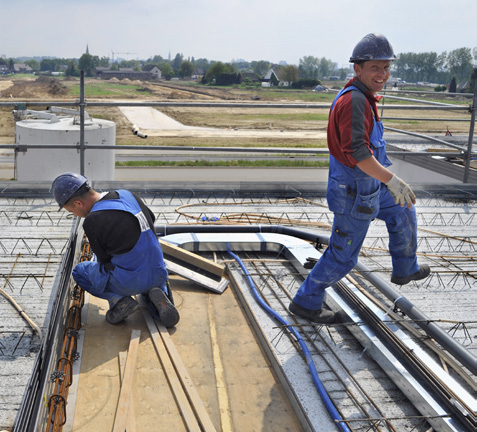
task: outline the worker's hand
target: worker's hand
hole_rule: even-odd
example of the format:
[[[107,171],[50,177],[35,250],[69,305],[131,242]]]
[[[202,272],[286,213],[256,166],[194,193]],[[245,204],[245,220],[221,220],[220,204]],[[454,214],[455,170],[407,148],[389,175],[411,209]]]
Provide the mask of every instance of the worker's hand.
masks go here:
[[[407,184],[402,180],[394,174],[392,178],[386,183],[385,183],[391,195],[394,199],[395,204],[399,203],[402,208],[406,203],[410,210],[415,203],[415,195],[408,184]]]

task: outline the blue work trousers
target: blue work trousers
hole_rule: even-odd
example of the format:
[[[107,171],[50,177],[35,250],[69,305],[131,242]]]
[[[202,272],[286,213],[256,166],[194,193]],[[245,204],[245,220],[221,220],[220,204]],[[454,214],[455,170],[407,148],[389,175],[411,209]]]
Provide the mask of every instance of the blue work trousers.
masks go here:
[[[75,281],[80,287],[94,296],[108,300],[111,308],[120,298],[140,294],[144,294],[154,287],[160,287],[167,293],[167,289],[166,285],[168,274],[166,269],[156,269],[155,279],[153,284],[143,284],[140,277],[137,282],[126,286],[113,276],[113,272],[104,268],[104,265],[96,261],[86,261],[78,264],[73,270],[72,274]]]
[[[339,281],[356,265],[359,253],[367,233],[371,220],[360,219],[353,217],[349,214],[341,214],[335,213],[332,231],[329,244],[325,251],[297,292],[293,300],[302,307],[313,310],[321,309],[326,288]],[[379,203],[380,207],[376,218],[385,221],[389,236],[389,249],[392,259],[393,275],[402,277],[410,275],[419,270],[416,254],[417,246],[417,225],[416,212],[414,206],[410,209],[396,205],[388,190],[385,186],[381,186]]]

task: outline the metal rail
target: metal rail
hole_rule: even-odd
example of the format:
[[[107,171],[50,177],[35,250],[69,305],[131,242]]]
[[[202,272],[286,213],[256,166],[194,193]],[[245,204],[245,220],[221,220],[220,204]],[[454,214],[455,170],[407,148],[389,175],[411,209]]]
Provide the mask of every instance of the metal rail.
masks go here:
[[[208,108],[224,107],[231,108],[255,108],[282,109],[290,108],[313,109],[329,109],[331,104],[309,104],[305,103],[289,104],[252,103],[202,102],[112,102],[86,101],[85,96],[84,71],[81,71],[80,86],[80,99],[74,102],[57,101],[43,102],[32,101],[26,102],[0,102],[0,106],[16,107],[20,105],[39,106],[51,105],[62,106],[75,106],[79,108],[80,116],[80,141],[78,147],[80,158],[80,173],[84,175],[84,168],[85,150],[90,149],[96,149],[110,150],[119,148],[114,146],[97,146],[85,144],[84,123],[86,106],[97,107],[114,107],[118,106],[133,107],[147,106],[152,107],[185,107]],[[467,149],[423,135],[390,128],[385,128],[398,132],[421,137],[460,150],[462,154],[452,155],[420,153],[420,155],[433,156],[459,157],[464,160],[464,170],[463,183],[467,183],[469,178],[470,162],[476,156],[472,149],[475,119],[475,109],[477,98],[477,79],[475,80],[473,102],[470,106],[446,104],[438,102],[420,100],[391,95],[384,93],[382,109],[417,110],[432,110],[467,111],[471,113],[470,126]],[[11,148],[15,150],[15,155],[20,151],[25,151],[29,148],[46,149],[71,148],[71,146],[28,146],[24,145],[20,147],[16,146],[0,146],[0,148]],[[384,100],[393,98],[413,102],[420,102],[425,105],[384,105]],[[395,154],[415,155],[417,152],[404,152]],[[160,148],[149,147],[148,150],[159,150]],[[189,151],[199,150],[192,147]],[[141,147],[128,146],[137,149]],[[204,152],[204,147],[199,149]]]

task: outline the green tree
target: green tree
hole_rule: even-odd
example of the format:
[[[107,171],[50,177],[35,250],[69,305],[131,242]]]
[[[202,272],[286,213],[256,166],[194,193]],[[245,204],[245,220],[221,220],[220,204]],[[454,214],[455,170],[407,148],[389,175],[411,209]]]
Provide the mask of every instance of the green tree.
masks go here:
[[[83,54],[80,58],[78,64],[78,66],[80,70],[84,70],[86,76],[88,77],[92,77],[94,73],[95,68],[93,58],[93,56],[89,54]]]
[[[195,68],[192,62],[187,60],[186,60],[182,62],[180,68],[180,76],[183,78],[192,76],[193,72],[194,72]]]
[[[163,77],[167,80],[170,80],[175,75],[171,65],[167,62],[163,61],[165,62],[160,63],[159,66],[160,69]]]
[[[318,58],[311,56],[305,56],[299,59],[299,64],[300,78],[311,79],[317,79],[319,74],[319,69],[320,61]]]
[[[40,64],[37,60],[33,59],[25,61],[25,65],[26,64],[31,67],[32,70],[36,72],[39,71],[40,71]]]
[[[299,80],[299,72],[298,68],[294,65],[287,65],[281,67],[278,72],[278,76],[282,82],[283,81],[287,82],[290,84]]]
[[[99,67],[109,67],[110,62],[110,58],[106,56],[100,57],[97,65]]]
[[[45,58],[41,60],[40,65],[40,70],[44,72],[48,72],[46,71],[52,72],[56,71],[56,65],[54,61],[55,60]]]
[[[470,48],[460,48],[450,52],[447,57],[447,68],[451,74],[456,77],[459,82],[466,81],[469,77],[472,72],[472,65],[473,57]]]
[[[196,69],[201,70],[205,73],[204,74],[206,73],[210,66],[209,60],[204,58],[199,58],[201,59],[198,59],[193,62],[195,66]]]
[[[210,67],[205,75],[204,80],[207,83],[212,83],[221,75],[234,73],[234,69],[232,68],[230,64],[225,64],[221,62],[216,62]]]
[[[150,59],[147,60],[147,63],[159,64],[163,62],[164,61],[163,57],[159,55],[156,55]]]
[[[119,67],[122,68],[128,68],[139,71],[140,69],[141,71],[141,62],[137,60],[121,60],[123,61],[119,62]]]
[[[470,79],[469,86],[467,91],[470,93],[474,93],[475,89],[475,82],[477,79],[477,68],[473,68],[473,70]]]
[[[80,74],[79,70],[75,62],[74,61],[70,61],[66,70],[65,73],[66,76],[79,76]]]
[[[318,73],[318,77],[319,77],[323,79],[328,76],[330,76],[335,67],[335,65],[333,61],[324,57],[322,57],[319,61]],[[343,77],[346,77],[346,73],[345,76]]]
[[[259,61],[253,61],[251,62],[251,66],[254,72],[259,76],[263,77],[269,70],[271,66],[270,61],[261,60]]]
[[[183,60],[183,54],[181,54],[177,53],[171,65],[173,69],[177,75],[180,70],[180,66]]]

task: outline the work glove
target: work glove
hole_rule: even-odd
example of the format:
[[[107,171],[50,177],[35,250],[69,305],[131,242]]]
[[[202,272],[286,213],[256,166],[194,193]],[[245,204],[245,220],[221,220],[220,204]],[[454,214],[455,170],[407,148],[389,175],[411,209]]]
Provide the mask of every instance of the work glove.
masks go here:
[[[386,183],[385,183],[390,193],[394,200],[395,204],[399,203],[402,208],[405,204],[407,204],[408,208],[412,208],[412,204],[415,204],[415,195],[408,184],[394,174],[392,178]]]

